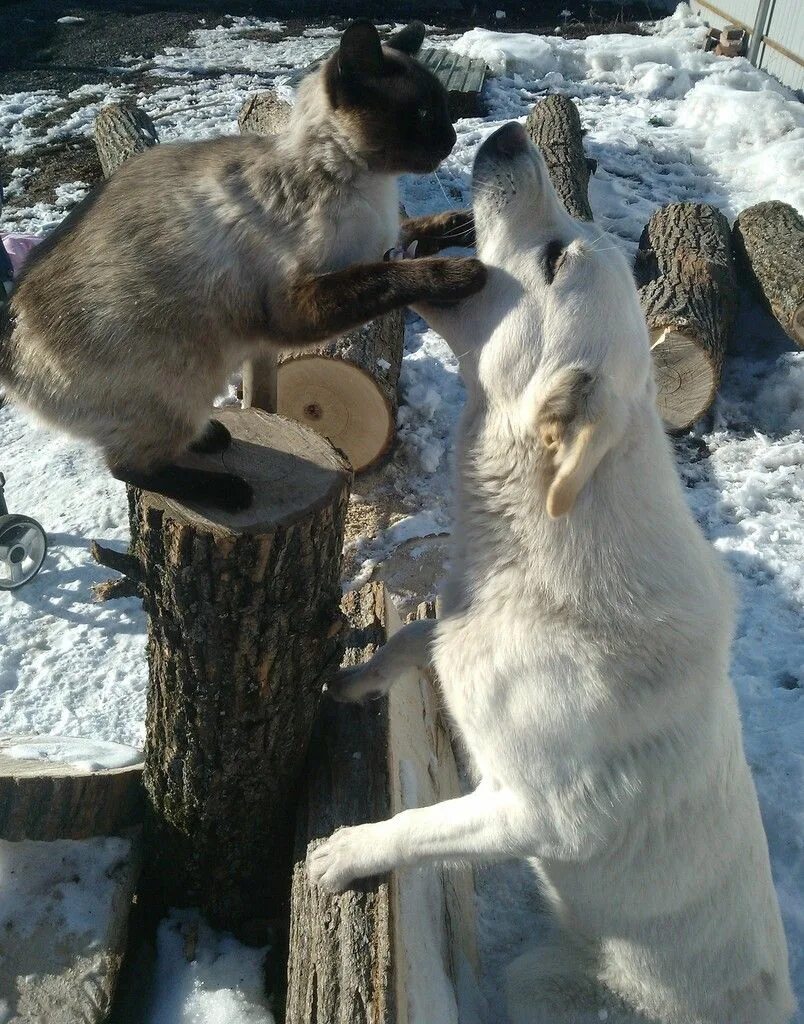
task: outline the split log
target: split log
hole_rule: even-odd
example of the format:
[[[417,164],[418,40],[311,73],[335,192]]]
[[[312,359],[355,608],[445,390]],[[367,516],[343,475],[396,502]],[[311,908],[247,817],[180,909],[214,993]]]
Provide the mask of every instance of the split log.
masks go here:
[[[341,826],[380,820],[409,806],[429,804],[461,794],[450,738],[431,681],[414,672],[397,683],[386,698],[361,706],[324,704],[310,755],[297,825],[296,862],[293,877],[286,1023],[291,1024],[405,1024],[415,1019],[409,1001],[426,974],[431,980],[430,993],[438,993],[415,1017],[435,1024],[475,1020],[476,952],[473,875],[470,868],[436,867],[355,883],[350,890],[334,896],[310,884],[305,867],[307,849]],[[344,597],[343,608],[349,622],[344,665],[365,662],[402,623],[383,585],[374,583]],[[419,615],[433,617],[433,606],[421,606]]]
[[[732,259],[731,234],[727,220],[718,210],[708,204],[678,203],[663,207],[653,214],[640,239],[635,271],[642,306],[650,333],[658,394],[658,407],[668,429],[685,430],[707,411],[714,399],[720,381],[723,359],[736,316],[739,299]]]
[[[96,148],[105,177],[109,177],[126,159],[158,143],[158,135],[155,127],[149,116],[132,102],[110,104],[103,107],[95,119],[94,134]]]
[[[375,464],[390,448],[394,436],[398,401],[397,392],[404,342],[404,313],[398,309],[320,347],[286,352],[280,355],[277,377],[278,410],[280,414],[297,420],[326,437],[348,457],[355,472],[359,472]]]
[[[288,101],[281,98],[272,90],[255,94],[247,98],[240,110],[238,116],[238,124],[241,134],[255,134],[265,136],[275,135],[285,131],[289,124],[293,107]]]
[[[119,834],[125,829],[142,822],[143,808],[142,775],[143,768],[141,752],[119,744],[65,737],[25,736],[5,736],[0,739],[0,840],[31,840],[82,839],[93,836]]]
[[[759,203],[745,210],[738,216],[733,229],[733,236],[738,272],[759,295],[790,338],[800,347],[804,348],[804,218],[791,205],[778,201]]]
[[[188,456],[188,465],[234,471],[254,487],[254,505],[237,515],[187,506],[153,493],[129,489],[132,552],[142,565],[148,628],[149,676],[146,727],[145,789],[148,802],[146,892],[154,905],[196,905],[219,927],[240,931],[245,924],[272,917],[288,896],[294,799],[323,685],[341,659],[340,566],[350,473],[344,461],[325,440],[296,423],[255,410],[222,409],[216,414],[233,435],[232,447],[218,456]]]
[[[533,107],[528,116],[525,126],[533,142],[540,150],[545,160],[550,178],[563,204],[571,216],[577,219],[591,221],[593,216],[588,197],[588,186],[591,168],[584,154],[582,139],[583,132],[578,111],[573,101],[564,95],[554,94],[548,96]]]

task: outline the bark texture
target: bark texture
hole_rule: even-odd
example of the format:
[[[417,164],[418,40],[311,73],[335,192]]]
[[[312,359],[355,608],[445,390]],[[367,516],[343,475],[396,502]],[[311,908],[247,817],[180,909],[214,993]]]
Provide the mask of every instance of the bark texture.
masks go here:
[[[131,102],[109,104],[102,108],[96,118],[94,126],[94,135],[96,147],[104,174],[107,178],[129,157],[154,145],[159,141],[155,126],[148,115]]]
[[[220,456],[193,456],[196,464],[235,471],[255,487],[255,503],[248,511],[232,515],[195,510],[151,493],[129,489],[132,551],[142,564],[149,629],[148,650],[149,668],[145,784],[150,808],[148,882],[150,894],[172,905],[198,905],[219,926],[239,930],[244,923],[272,916],[286,898],[289,877],[294,798],[323,684],[341,660],[340,563],[350,475],[344,461],[326,442],[298,425],[254,410],[222,410],[218,416],[234,436],[233,446]]]
[[[396,310],[320,347],[283,353],[280,358],[277,376],[278,413],[297,420],[325,436],[350,459],[356,473],[377,462],[389,449],[394,437],[398,401],[397,392],[404,341],[404,318],[402,310]]]
[[[744,281],[754,288],[790,338],[800,347],[804,348],[804,218],[791,205],[778,201],[762,202],[747,209],[738,216],[733,229],[733,235],[738,272]]]
[[[291,902],[291,923],[286,1024],[396,1024],[392,962],[392,923],[388,880],[366,880],[337,897],[309,884],[304,864],[309,843],[323,840],[338,827],[382,819],[390,813],[387,749],[388,727],[388,701],[382,700],[359,706],[339,705],[325,701],[310,750],[304,792],[299,808]],[[386,640],[387,624],[384,587],[380,584],[371,584],[344,596],[343,607],[349,625],[343,664],[352,665],[367,661]]]
[[[728,223],[719,211],[707,204],[679,203],[665,206],[653,214],[640,239],[635,271],[641,301],[651,335],[656,372],[659,409],[668,426],[677,429],[687,428],[710,408],[719,384],[724,356],[737,312],[738,296],[732,256],[731,235]]]
[[[255,94],[247,98],[240,110],[238,116],[238,124],[241,134],[254,134],[267,136],[281,133],[286,129],[289,123],[292,110],[292,105],[272,91],[268,91]]]
[[[552,182],[564,206],[572,217],[582,220],[591,221],[593,216],[588,197],[588,185],[590,174],[590,164],[584,156],[580,118],[575,104],[566,96],[555,94],[547,97],[535,105],[528,116],[525,126],[532,140],[542,153]]]
[[[305,868],[306,852],[340,826],[382,820],[410,806],[422,806],[460,795],[460,786],[450,737],[440,710],[440,700],[428,676],[413,672],[395,684],[387,697],[359,706],[324,703],[315,741],[311,746],[305,788],[297,822],[296,859],[292,889],[287,1024],[405,1024],[422,1016],[409,1006],[410,992],[420,989],[422,976],[441,977],[440,998],[426,1009],[431,1021],[481,1019],[472,1015],[470,1001],[477,964],[474,918],[474,891],[472,869],[433,865],[414,872],[392,872],[389,878],[363,880],[336,897],[310,885]],[[349,623],[344,665],[366,662],[402,623],[383,585],[374,582],[344,597],[343,608]],[[421,605],[415,617],[433,618],[434,605]],[[430,910],[425,921],[418,910],[424,901]]]
[[[49,742],[47,737],[12,736],[0,739],[0,840],[31,840],[84,839],[92,836],[120,834],[126,828],[141,823],[144,807],[142,784],[142,764],[116,769],[100,769],[93,771],[72,764],[8,756],[9,747],[40,746]]]

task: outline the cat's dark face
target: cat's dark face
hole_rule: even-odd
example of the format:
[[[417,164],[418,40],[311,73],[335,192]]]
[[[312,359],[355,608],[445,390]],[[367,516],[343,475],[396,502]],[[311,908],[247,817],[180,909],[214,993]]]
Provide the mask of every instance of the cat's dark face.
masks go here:
[[[335,115],[348,133],[354,147],[372,170],[393,173],[425,173],[433,171],[452,150],[456,137],[449,115],[446,91],[434,76],[408,54],[419,49],[424,31],[420,23],[413,23],[382,45],[372,23],[360,21],[349,26],[342,37],[339,50],[324,67],[324,83]]]

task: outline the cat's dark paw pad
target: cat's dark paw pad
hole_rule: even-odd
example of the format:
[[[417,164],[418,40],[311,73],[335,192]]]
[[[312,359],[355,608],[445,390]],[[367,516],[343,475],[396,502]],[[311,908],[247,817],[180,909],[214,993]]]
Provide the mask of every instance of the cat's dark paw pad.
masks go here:
[[[208,454],[220,453],[228,449],[232,439],[229,430],[217,420],[211,419],[205,426],[201,434],[191,443],[190,448],[193,452]]]
[[[217,478],[213,493],[209,495],[209,500],[221,509],[232,512],[243,511],[252,505],[254,496],[252,486],[242,478],[233,474],[216,474]]]

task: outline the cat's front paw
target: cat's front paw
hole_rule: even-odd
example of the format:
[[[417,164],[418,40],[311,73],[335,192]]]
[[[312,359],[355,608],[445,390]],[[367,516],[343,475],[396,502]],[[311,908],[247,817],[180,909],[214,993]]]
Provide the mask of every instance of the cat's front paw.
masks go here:
[[[345,891],[354,880],[379,872],[380,868],[372,862],[373,850],[367,834],[371,826],[359,826],[342,828],[308,852],[306,864],[309,877],[314,884],[335,893]]]
[[[427,291],[423,296],[423,300],[434,305],[447,305],[459,301],[479,292],[485,285],[487,278],[487,268],[480,260],[473,258],[431,258],[426,261],[429,276]]]

